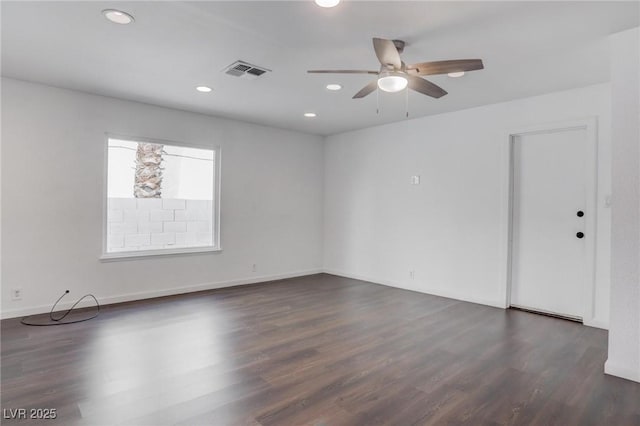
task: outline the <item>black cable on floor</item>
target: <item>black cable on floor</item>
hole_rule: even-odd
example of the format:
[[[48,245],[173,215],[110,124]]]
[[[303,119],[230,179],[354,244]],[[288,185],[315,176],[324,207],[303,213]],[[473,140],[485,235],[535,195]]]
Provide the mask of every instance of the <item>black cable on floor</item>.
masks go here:
[[[68,294],[70,290],[66,290],[58,299],[54,304],[49,314],[49,318],[50,322],[34,322],[34,319],[43,315],[33,315],[22,318],[20,322],[25,325],[32,326],[51,326],[77,323],[87,321],[98,316],[100,312],[100,305],[96,297],[90,293],[83,296],[74,303],[71,308],[66,311],[62,316],[56,318],[52,315],[57,305],[67,293]],[[73,320],[64,320],[74,309],[81,301],[89,297],[95,301],[97,310],[92,316]]]

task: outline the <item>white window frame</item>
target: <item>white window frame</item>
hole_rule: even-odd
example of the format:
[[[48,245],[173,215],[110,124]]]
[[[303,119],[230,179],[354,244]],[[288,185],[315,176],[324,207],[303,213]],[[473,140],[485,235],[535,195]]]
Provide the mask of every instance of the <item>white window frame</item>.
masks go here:
[[[186,143],[167,140],[110,133],[105,133],[104,142],[104,160],[103,179],[102,252],[98,259],[102,261],[109,261],[126,260],[149,257],[184,255],[203,253],[214,253],[222,251],[220,240],[220,203],[221,173],[221,151],[220,146],[210,146],[203,144]],[[213,245],[209,246],[163,249],[129,251],[119,252],[107,252],[108,195],[108,148],[110,139],[118,139],[136,142],[151,143],[209,150],[214,151],[214,186],[212,219]]]

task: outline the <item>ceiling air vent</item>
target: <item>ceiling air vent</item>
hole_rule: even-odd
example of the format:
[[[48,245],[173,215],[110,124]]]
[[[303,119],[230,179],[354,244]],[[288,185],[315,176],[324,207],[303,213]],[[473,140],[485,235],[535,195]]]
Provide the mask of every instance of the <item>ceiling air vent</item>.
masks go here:
[[[224,73],[237,77],[256,78],[266,73],[272,71],[263,67],[259,67],[242,61],[237,61],[232,64],[224,69]]]

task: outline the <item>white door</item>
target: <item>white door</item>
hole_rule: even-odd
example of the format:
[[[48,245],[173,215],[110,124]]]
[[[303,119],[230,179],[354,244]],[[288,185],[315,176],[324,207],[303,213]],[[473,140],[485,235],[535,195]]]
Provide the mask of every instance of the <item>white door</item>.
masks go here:
[[[585,230],[585,216],[594,213],[586,210],[586,183],[587,129],[576,128],[515,136],[513,140],[513,227],[511,281],[511,306],[582,319],[583,315],[587,272],[586,239],[594,237]]]

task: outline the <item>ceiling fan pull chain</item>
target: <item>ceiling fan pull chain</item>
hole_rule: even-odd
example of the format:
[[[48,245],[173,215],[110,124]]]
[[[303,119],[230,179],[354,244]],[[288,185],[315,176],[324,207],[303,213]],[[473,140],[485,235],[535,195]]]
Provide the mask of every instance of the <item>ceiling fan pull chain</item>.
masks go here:
[[[409,101],[408,96],[409,90],[408,87],[405,91],[405,102],[406,118],[409,118],[408,101]]]
[[[376,114],[379,114],[379,89],[376,89]]]

